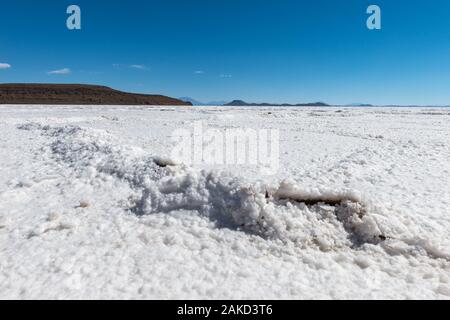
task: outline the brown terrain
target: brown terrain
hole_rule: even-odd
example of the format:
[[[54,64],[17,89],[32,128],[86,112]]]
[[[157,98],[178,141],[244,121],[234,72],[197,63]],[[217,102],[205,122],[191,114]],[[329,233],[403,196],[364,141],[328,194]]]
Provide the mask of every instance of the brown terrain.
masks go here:
[[[63,105],[191,105],[190,103],[166,96],[128,93],[119,91],[108,87],[93,85],[69,84],[0,84],[0,104],[40,104]]]

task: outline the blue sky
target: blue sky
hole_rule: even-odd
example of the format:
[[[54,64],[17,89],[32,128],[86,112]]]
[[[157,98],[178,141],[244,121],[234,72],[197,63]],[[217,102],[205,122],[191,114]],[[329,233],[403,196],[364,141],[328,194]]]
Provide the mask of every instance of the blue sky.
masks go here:
[[[247,101],[292,102],[322,101],[338,104],[358,102],[378,104],[393,104],[450,105],[450,0],[388,0],[321,0],[311,1],[289,0],[134,0],[121,1],[83,0],[64,1],[44,0],[2,2],[0,13],[0,82],[35,82],[104,84],[118,89],[137,92],[166,94],[175,97],[188,96],[202,101],[242,99]],[[66,27],[66,7],[72,4],[80,5],[82,12],[82,31],[69,31]],[[371,31],[366,28],[366,8],[371,4],[380,5],[382,12],[382,30]],[[65,69],[71,71],[52,74],[48,72]]]

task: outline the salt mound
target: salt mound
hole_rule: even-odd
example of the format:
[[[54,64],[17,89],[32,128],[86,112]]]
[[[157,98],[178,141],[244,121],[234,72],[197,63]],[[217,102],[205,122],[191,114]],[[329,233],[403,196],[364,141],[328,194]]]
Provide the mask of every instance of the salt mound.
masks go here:
[[[128,182],[131,188],[139,194],[130,210],[138,215],[146,215],[156,213],[168,213],[179,210],[194,211],[213,222],[217,228],[227,228],[272,240],[293,243],[301,247],[315,245],[324,250],[348,246],[353,247],[368,243],[377,244],[386,239],[356,193],[348,190],[337,192],[318,190],[305,190],[288,180],[270,187],[260,183],[246,183],[237,177],[224,172],[197,171],[181,165],[177,166],[172,161],[148,155],[141,149],[117,144],[116,138],[101,130],[92,130],[88,131],[76,126],[52,127],[29,123],[18,128],[26,130],[41,129],[45,135],[55,138],[50,147],[54,156],[77,171],[88,171],[111,176]]]

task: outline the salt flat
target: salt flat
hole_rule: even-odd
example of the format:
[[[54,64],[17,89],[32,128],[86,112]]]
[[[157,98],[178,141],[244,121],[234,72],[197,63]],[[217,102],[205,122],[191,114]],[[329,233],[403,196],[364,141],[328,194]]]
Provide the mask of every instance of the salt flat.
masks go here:
[[[292,108],[57,106],[0,106],[0,298],[5,299],[98,299],[229,299],[450,299],[450,125],[450,108]],[[279,129],[280,167],[276,174],[264,175],[258,166],[211,165],[202,163],[187,165],[171,159],[174,146],[173,132],[199,122],[218,131],[230,128]]]

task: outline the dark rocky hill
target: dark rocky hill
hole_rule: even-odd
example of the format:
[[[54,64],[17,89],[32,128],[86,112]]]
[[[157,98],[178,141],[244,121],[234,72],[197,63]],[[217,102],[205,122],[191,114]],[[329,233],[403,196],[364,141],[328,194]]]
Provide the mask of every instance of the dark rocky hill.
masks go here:
[[[177,99],[165,96],[159,95],[136,94],[123,92],[104,86],[75,84],[0,84],[0,104],[41,104],[64,105],[161,105],[191,105],[190,103]]]

